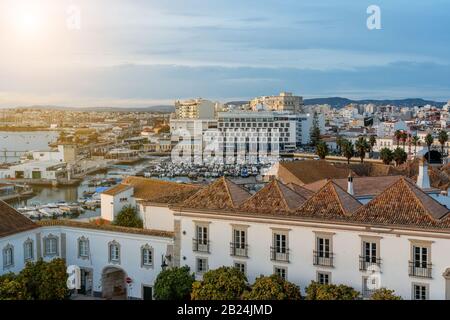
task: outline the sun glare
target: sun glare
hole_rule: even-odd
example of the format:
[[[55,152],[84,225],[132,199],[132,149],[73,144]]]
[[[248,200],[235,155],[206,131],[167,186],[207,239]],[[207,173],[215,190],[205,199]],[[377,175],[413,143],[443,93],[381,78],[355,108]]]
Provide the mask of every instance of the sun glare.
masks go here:
[[[17,35],[22,37],[31,38],[37,35],[42,32],[44,21],[42,14],[38,8],[33,6],[24,6],[22,7],[18,7],[13,10],[11,15],[12,23],[14,30]]]

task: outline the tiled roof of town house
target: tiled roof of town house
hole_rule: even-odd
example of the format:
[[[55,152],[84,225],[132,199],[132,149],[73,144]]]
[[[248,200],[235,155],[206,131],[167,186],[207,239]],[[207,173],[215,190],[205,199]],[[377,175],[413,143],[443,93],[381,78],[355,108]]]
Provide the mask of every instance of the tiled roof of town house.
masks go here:
[[[123,191],[130,187],[134,187],[134,197],[137,199],[150,201],[170,195],[175,194],[182,193],[188,191],[199,190],[200,186],[189,184],[184,184],[148,178],[132,176],[129,176],[123,180],[121,184],[111,189],[104,192],[104,193],[109,194],[108,191],[112,190],[113,195],[118,193],[119,191],[115,192],[114,189]]]
[[[224,177],[220,177],[212,183],[200,190],[179,205],[182,207],[187,208],[218,210],[229,210],[233,211],[237,208],[247,199],[252,195],[241,187]]]
[[[346,219],[353,212],[362,206],[362,204],[335,183],[330,180],[300,207],[293,213],[296,216],[323,219]]]
[[[379,177],[353,177],[353,188],[355,197],[370,196],[375,196],[381,193],[388,187],[403,176],[381,176]],[[310,184],[304,185],[304,188],[316,192],[328,182],[328,180],[321,180]],[[333,179],[332,181],[339,185],[343,189],[347,191],[348,179]]]
[[[39,226],[26,217],[4,202],[0,200],[0,237],[3,237],[29,230],[36,228]]]
[[[196,188],[194,189],[185,191],[177,192],[166,195],[159,198],[156,198],[149,201],[141,201],[141,203],[145,205],[148,204],[162,204],[173,205],[180,204],[200,190]]]
[[[298,180],[298,184],[306,184],[314,182],[320,180],[324,179],[339,178],[346,178],[348,175],[348,169],[342,168],[337,167],[331,163],[324,160],[306,160],[302,161],[280,162],[279,165],[282,168],[279,168],[280,175],[279,178],[286,183],[288,183],[291,181],[285,181],[281,175],[283,175],[282,170],[284,169],[288,171],[291,175],[295,176]]]
[[[52,219],[50,220],[42,220],[37,222],[38,226],[64,226],[78,228],[82,228],[99,230],[117,232],[135,234],[139,234],[160,237],[169,238],[173,238],[174,234],[175,233],[167,231],[159,230],[147,229],[133,228],[117,226],[109,224],[98,225],[90,222],[84,222],[72,220],[64,219]]]
[[[294,183],[288,183],[287,186],[305,198],[308,199],[314,194],[314,192],[302,186],[300,186]]]
[[[132,186],[123,184],[119,184],[115,186],[102,192],[102,194],[114,196],[128,189],[132,188]]]
[[[395,182],[381,193],[354,213],[351,218],[354,222],[361,222],[374,224],[391,225],[402,225],[418,227],[432,227],[441,228],[445,226],[440,219],[447,215],[449,210],[424,192],[408,179],[402,177]]]
[[[265,186],[250,198],[243,203],[239,208],[239,211],[257,213],[266,213],[285,214],[297,208],[306,201],[305,197],[297,193],[277,180],[273,180]]]

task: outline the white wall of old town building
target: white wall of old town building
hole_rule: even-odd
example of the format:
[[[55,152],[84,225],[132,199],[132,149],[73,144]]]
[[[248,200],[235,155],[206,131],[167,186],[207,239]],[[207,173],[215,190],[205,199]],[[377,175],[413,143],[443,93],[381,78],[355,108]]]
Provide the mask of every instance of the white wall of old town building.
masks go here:
[[[450,255],[448,251],[450,244],[450,235],[412,231],[393,230],[388,228],[368,230],[364,227],[311,223],[302,223],[298,226],[296,222],[268,221],[252,218],[248,219],[214,218],[200,214],[190,217],[184,212],[182,216],[177,217],[181,222],[181,265],[187,264],[195,271],[197,257],[207,257],[209,269],[214,269],[224,265],[232,266],[236,262],[245,262],[248,278],[251,283],[261,274],[268,275],[273,274],[275,266],[287,267],[287,279],[299,285],[302,290],[313,280],[317,280],[317,271],[331,273],[331,282],[337,284],[345,284],[353,287],[359,291],[363,290],[363,277],[370,274],[359,270],[359,259],[362,249],[362,236],[380,237],[381,275],[380,273],[381,286],[394,290],[405,299],[412,299],[412,283],[425,284],[429,286],[429,299],[446,299],[446,281],[443,274],[450,265]],[[409,276],[409,262],[411,258],[412,245],[413,241],[423,241],[431,246],[432,279]],[[313,252],[315,248],[315,239],[316,233],[327,233],[332,235],[332,251],[334,255],[334,267],[313,266]],[[276,262],[270,260],[270,248],[272,244],[272,232],[277,229],[288,231],[288,245],[290,252],[290,262]],[[231,257],[230,253],[233,225],[247,226],[248,258]],[[210,253],[204,253],[194,252],[192,243],[195,236],[195,226],[199,223],[204,223],[209,226]]]

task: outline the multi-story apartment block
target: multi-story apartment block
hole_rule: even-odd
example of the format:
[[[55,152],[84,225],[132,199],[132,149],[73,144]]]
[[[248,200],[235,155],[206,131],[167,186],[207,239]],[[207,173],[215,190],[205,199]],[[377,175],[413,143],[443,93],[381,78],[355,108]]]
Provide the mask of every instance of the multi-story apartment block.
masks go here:
[[[217,104],[211,101],[200,98],[193,99],[182,101],[175,101],[175,110],[176,108],[175,114],[177,119],[215,119],[216,108],[218,107]]]
[[[289,92],[282,92],[277,96],[263,96],[255,98],[250,101],[250,105],[251,109],[255,111],[258,110],[259,106],[263,106],[266,110],[271,111],[288,111],[297,113],[302,111],[303,103],[303,98],[300,96],[295,96]]]

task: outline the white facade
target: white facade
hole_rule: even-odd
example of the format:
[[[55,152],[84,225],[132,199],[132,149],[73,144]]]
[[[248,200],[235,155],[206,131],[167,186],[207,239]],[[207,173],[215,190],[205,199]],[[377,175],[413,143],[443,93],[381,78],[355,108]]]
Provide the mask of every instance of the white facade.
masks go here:
[[[346,284],[363,293],[363,278],[371,274],[360,269],[360,258],[364,240],[378,242],[378,255],[381,260],[381,271],[380,275],[381,286],[394,290],[405,299],[412,299],[413,284],[420,284],[426,286],[429,299],[445,299],[450,297],[450,282],[443,275],[450,266],[450,256],[446,253],[450,245],[450,234],[440,235],[428,232],[387,228],[374,228],[370,230],[363,226],[358,227],[346,225],[287,221],[283,219],[266,219],[251,217],[242,217],[207,214],[183,213],[175,215],[181,224],[181,257],[186,258],[181,264],[188,264],[195,272],[198,258],[206,258],[209,270],[225,265],[231,266],[235,263],[244,263],[249,281],[253,282],[257,276],[273,274],[275,267],[286,268],[288,280],[300,285],[302,290],[313,281],[317,281],[318,273],[329,273],[331,283]],[[410,275],[409,261],[412,261],[412,248],[415,243],[430,248],[430,260],[432,264],[430,271],[431,278]],[[248,257],[237,257],[230,254],[233,228],[241,228],[247,231]],[[274,245],[273,236],[276,232],[288,235],[289,262],[271,260],[271,249]],[[324,266],[314,264],[314,253],[316,249],[317,237],[329,238],[331,243],[332,265]],[[209,253],[193,251],[193,241],[196,237],[195,230],[197,224],[207,226],[209,239]],[[196,272],[197,276],[200,277],[202,273]]]
[[[155,279],[161,270],[162,257],[172,256],[172,247],[173,241],[171,236],[156,236],[144,234],[136,234],[76,227],[62,226],[45,226],[10,236],[0,238],[0,248],[4,255],[6,249],[13,247],[13,265],[8,267],[3,265],[0,269],[0,274],[11,272],[18,272],[23,269],[25,264],[24,253],[24,245],[26,241],[31,241],[33,248],[33,261],[40,257],[47,261],[57,257],[64,258],[67,265],[76,265],[88,273],[86,288],[90,295],[101,296],[103,289],[102,285],[106,276],[107,270],[123,271],[123,276],[131,278],[132,283],[126,287],[127,299],[142,299],[144,287],[153,287]],[[109,246],[112,243],[117,244],[119,248],[119,256],[117,261],[111,261]],[[55,253],[48,254],[45,241],[49,238],[55,239],[57,244]],[[142,248],[150,250],[151,254],[151,264],[143,265]],[[87,256],[80,256],[79,245],[80,240],[87,241]]]
[[[110,221],[114,221],[117,214],[121,211],[123,207],[129,205],[136,206],[135,198],[133,197],[134,189],[131,185],[129,187],[113,195],[106,193],[105,192],[101,194],[101,217],[106,220]]]

